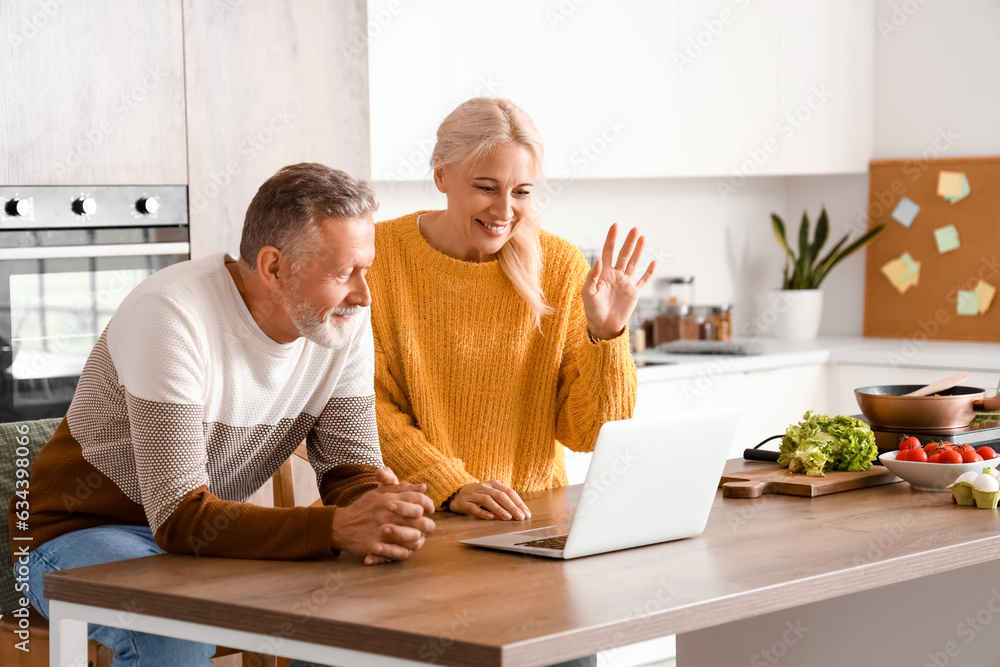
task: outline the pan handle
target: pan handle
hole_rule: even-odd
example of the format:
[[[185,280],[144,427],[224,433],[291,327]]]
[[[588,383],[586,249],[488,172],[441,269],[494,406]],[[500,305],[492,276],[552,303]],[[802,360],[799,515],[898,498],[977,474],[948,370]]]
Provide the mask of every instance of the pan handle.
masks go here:
[[[784,434],[779,434],[768,438],[759,443],[753,448],[744,450],[744,460],[771,462],[777,462],[780,452],[769,450],[760,449],[761,446],[773,440],[782,438]]]
[[[1000,393],[989,398],[987,398],[981,401],[978,400],[973,402],[973,410],[980,412],[996,412],[1000,411]]]

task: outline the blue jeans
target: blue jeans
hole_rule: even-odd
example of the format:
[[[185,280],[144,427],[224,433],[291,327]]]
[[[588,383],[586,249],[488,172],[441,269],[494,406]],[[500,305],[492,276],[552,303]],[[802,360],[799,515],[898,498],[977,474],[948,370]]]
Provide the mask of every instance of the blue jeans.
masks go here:
[[[28,596],[33,607],[45,617],[49,618],[49,602],[44,595],[43,581],[44,573],[166,553],[156,545],[150,528],[137,526],[102,526],[68,533],[43,544],[29,554]],[[216,649],[214,645],[171,638],[119,628],[89,624],[88,637],[111,649],[115,655],[112,667],[209,667]],[[294,660],[289,667],[322,667]]]

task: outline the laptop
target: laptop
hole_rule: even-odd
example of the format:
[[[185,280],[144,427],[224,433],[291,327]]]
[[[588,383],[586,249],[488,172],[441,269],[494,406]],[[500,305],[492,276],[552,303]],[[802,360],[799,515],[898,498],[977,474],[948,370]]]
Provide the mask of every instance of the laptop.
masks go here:
[[[570,559],[696,536],[704,531],[740,417],[739,409],[725,409],[676,415],[606,422],[600,430],[579,502],[570,525],[559,525],[462,540],[467,545],[560,559]]]

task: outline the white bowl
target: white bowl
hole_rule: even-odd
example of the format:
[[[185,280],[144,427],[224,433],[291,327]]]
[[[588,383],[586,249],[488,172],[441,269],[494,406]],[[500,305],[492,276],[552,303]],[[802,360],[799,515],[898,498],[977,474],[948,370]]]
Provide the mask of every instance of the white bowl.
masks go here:
[[[997,468],[1000,463],[1000,458],[988,459],[979,462],[955,464],[935,463],[895,460],[899,451],[891,451],[882,454],[878,457],[885,467],[897,476],[910,483],[911,487],[917,490],[939,492],[950,492],[947,485],[952,483],[962,474],[969,471],[982,472],[984,467],[990,467]]]

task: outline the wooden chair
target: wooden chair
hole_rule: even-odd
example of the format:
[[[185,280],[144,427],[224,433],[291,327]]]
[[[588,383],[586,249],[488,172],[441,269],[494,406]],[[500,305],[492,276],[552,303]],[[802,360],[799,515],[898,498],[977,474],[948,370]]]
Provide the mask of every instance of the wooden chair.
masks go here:
[[[48,621],[32,608],[29,617],[31,635],[30,640],[31,652],[24,652],[14,647],[19,640],[14,632],[18,629],[18,619],[6,613],[0,621],[0,667],[49,667],[49,632]],[[295,507],[292,462],[290,458],[284,462],[272,478],[274,507]],[[288,667],[289,659],[219,646],[213,658],[213,664],[220,658],[241,654],[241,667]],[[111,667],[114,652],[91,639],[88,643],[88,667]],[[306,447],[301,443],[293,454],[307,461]],[[322,504],[320,499],[312,505]]]

